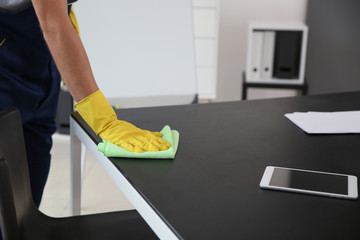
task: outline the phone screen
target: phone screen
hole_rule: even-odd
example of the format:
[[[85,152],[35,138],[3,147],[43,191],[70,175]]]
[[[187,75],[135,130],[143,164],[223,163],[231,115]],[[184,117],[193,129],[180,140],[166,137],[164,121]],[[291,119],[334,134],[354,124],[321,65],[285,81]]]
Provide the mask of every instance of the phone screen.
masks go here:
[[[348,195],[348,177],[346,176],[328,174],[322,173],[318,173],[302,171],[287,169],[275,168],[269,184],[269,185],[282,187],[287,188],[292,188],[305,190],[316,191]]]

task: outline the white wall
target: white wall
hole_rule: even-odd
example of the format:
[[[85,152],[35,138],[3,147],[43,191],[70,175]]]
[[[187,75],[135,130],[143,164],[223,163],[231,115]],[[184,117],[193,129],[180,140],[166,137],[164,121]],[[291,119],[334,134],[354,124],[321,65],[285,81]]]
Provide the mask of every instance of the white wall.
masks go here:
[[[98,0],[81,0],[74,5],[80,28],[80,35],[87,52],[95,77],[100,88],[112,104],[109,98],[115,99],[113,104],[123,107],[145,106],[179,104],[191,103],[197,93],[193,26],[192,17],[192,0],[186,0],[103,0],[101,7]]]
[[[306,12],[307,0],[221,0],[220,5],[220,19],[218,59],[218,68],[217,101],[226,101],[239,100],[241,96],[241,89],[242,73],[246,68],[247,21],[278,21],[305,22]],[[252,91],[248,95],[259,95],[265,97],[274,96],[295,95],[295,91],[283,90],[281,91],[264,90],[260,91]]]

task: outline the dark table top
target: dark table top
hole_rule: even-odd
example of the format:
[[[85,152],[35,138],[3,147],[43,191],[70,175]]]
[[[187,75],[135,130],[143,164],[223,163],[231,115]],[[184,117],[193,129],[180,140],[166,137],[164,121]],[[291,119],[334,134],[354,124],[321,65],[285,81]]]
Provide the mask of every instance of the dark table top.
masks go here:
[[[360,200],[348,200],[259,189],[259,183],[267,165],[350,174],[360,177],[360,134],[324,135],[308,135],[283,116],[283,114],[298,111],[337,111],[360,110],[360,92],[345,93],[264,100],[147,108],[117,110],[118,118],[131,122],[142,128],[158,132],[166,123],[180,132],[180,143],[175,160],[149,160],[109,158],[149,203],[181,238],[189,239],[360,239]],[[101,141],[86,125],[77,113],[73,113],[73,118],[86,128],[87,133],[97,142]]]

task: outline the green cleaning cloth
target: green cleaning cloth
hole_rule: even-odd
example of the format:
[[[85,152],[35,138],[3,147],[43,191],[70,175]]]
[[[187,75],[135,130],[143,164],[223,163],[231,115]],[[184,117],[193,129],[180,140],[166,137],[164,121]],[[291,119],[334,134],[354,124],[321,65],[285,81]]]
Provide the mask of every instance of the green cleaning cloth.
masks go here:
[[[176,130],[172,130],[167,124],[161,131],[162,135],[163,133],[162,139],[167,141],[172,145],[168,150],[153,152],[134,153],[127,150],[109,142],[104,141],[98,144],[98,150],[104,153],[105,156],[110,157],[136,158],[143,158],[170,159],[174,159],[178,147],[179,141],[179,132]]]

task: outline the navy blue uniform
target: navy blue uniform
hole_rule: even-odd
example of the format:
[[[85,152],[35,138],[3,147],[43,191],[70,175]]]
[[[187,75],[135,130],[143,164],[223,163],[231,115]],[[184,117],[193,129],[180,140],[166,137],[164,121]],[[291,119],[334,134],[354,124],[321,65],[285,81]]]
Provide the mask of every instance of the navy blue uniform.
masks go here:
[[[0,14],[0,111],[13,107],[19,109],[22,118],[31,182],[31,187],[35,205],[39,206],[49,170],[50,164],[50,150],[52,146],[52,141],[51,136],[56,130],[55,118],[60,84],[60,75],[57,69],[46,44],[36,15],[33,6],[29,5],[26,9],[10,14]],[[76,2],[73,0],[68,0],[69,3]],[[71,5],[69,4],[70,11]]]

